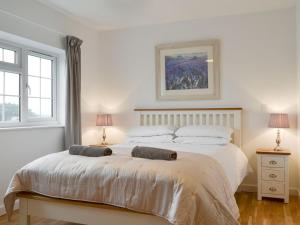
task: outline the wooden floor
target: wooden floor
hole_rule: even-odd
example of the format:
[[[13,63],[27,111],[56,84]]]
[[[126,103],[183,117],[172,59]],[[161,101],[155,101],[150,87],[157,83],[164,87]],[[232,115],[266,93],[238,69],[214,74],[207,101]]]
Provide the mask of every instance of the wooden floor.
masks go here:
[[[261,201],[256,201],[256,193],[247,193],[243,192],[236,195],[237,202],[240,210],[240,223],[243,225],[300,225],[300,200],[298,196],[290,196],[290,201],[288,204],[284,204],[282,200],[270,199],[265,199],[265,198]]]
[[[269,199],[265,199],[262,201],[256,201],[256,193],[247,193],[243,192],[237,194],[236,197],[240,212],[241,215],[240,220],[241,225],[300,225],[300,201],[299,197],[293,196],[290,197],[290,204],[285,204],[280,200]],[[38,218],[32,218],[32,222],[31,225],[75,225],[72,223],[68,223]],[[16,212],[11,222],[7,222],[7,220],[5,216],[0,217],[0,225],[18,225],[17,218],[18,216]]]

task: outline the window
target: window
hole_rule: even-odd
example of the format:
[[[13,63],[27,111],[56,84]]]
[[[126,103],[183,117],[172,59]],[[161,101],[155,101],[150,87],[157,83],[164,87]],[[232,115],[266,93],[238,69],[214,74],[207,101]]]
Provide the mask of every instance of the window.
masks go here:
[[[0,71],[0,121],[8,121],[19,122],[20,120],[20,94],[19,87],[20,75],[16,73],[15,73]]]
[[[16,62],[16,51],[4,48],[1,48],[0,46],[0,61],[2,62],[15,64]]]
[[[28,54],[28,74],[27,78],[28,82],[27,84],[28,94],[28,118],[51,118],[53,115],[53,97],[52,99],[53,79],[54,75],[52,71],[53,63],[53,59],[43,56],[35,54]]]
[[[7,126],[15,126],[30,124],[34,124],[41,125],[47,123],[56,121],[56,72],[57,56],[42,51],[31,50],[30,48],[6,45],[0,42],[0,127]]]

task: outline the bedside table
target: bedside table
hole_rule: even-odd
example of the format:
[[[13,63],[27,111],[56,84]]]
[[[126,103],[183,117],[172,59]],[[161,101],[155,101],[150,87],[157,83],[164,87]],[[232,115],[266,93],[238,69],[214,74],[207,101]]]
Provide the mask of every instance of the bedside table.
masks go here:
[[[285,204],[289,202],[289,173],[288,158],[291,153],[287,150],[275,151],[271,148],[261,148],[256,150],[257,160],[257,167],[258,189],[258,194],[257,196],[258,200],[262,200],[262,197],[279,198],[284,199]]]

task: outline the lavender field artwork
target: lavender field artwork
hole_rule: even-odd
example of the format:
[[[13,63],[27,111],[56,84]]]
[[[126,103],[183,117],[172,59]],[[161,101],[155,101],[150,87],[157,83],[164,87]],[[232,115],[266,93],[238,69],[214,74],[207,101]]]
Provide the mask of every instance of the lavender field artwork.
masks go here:
[[[206,52],[200,52],[198,53],[192,53],[169,55],[165,56],[165,80],[166,90],[175,90],[196,89],[208,89],[208,66],[207,59],[208,61],[208,56]]]
[[[205,40],[186,42],[182,42],[167,44],[161,44],[156,47],[156,91],[158,100],[195,100],[220,99],[219,56],[219,41],[214,39],[210,40]]]

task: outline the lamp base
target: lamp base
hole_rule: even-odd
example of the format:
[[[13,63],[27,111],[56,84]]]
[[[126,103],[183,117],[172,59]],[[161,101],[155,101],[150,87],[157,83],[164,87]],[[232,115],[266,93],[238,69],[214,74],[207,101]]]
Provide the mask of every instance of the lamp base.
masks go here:
[[[277,146],[272,150],[277,151],[283,151],[283,148],[282,150],[280,146]]]
[[[281,140],[280,135],[280,131],[278,128],[277,133],[276,144],[276,148],[275,146],[274,151],[282,151],[280,147]]]
[[[106,134],[105,127],[103,127],[103,130],[102,141],[101,145],[107,145],[106,138]]]

